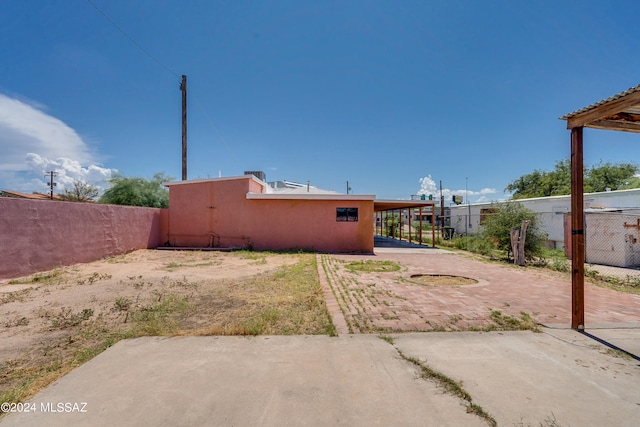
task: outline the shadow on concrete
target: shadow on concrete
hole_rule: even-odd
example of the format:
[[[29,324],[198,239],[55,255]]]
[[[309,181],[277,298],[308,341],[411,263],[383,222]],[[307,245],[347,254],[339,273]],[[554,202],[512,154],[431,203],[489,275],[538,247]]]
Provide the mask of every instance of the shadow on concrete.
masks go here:
[[[431,246],[422,245],[415,243],[411,243],[407,241],[382,236],[378,235],[374,235],[374,248],[400,248],[423,249],[435,249]]]
[[[603,345],[611,349],[625,354],[629,357],[637,361],[640,361],[640,356],[632,352],[639,353],[637,349],[631,350],[626,350],[610,342],[612,338],[602,338],[586,331],[581,331],[580,333],[589,338],[594,340]],[[622,345],[628,344],[630,343],[622,341]],[[604,334],[595,332],[602,337]],[[638,335],[636,330],[635,336]]]

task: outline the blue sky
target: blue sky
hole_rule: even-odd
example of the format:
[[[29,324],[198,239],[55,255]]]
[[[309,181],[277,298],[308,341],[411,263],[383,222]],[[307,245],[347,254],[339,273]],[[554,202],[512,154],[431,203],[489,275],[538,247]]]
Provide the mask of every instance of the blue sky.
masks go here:
[[[47,192],[43,171],[58,171],[59,191],[78,178],[104,188],[112,173],[149,178],[158,171],[179,179],[181,175],[181,110],[180,75],[188,77],[188,173],[190,179],[240,175],[246,170],[264,170],[268,180],[293,180],[344,193],[347,180],[355,193],[394,199],[431,191],[441,180],[447,196],[469,192],[471,201],[502,200],[507,183],[535,169],[551,170],[557,161],[570,156],[569,131],[558,117],[640,84],[637,21],[640,5],[638,1],[477,1],[339,1],[8,0],[0,3],[0,189]],[[585,163],[635,161],[640,158],[640,135],[585,130]]]

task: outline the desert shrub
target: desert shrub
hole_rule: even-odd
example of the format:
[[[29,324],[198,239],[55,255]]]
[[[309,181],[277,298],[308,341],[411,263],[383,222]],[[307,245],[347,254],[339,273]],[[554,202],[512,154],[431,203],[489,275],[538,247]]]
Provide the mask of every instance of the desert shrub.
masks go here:
[[[541,256],[543,252],[544,244],[547,239],[547,234],[540,229],[539,222],[535,213],[522,205],[521,203],[512,201],[500,204],[492,204],[491,208],[494,213],[486,217],[482,224],[483,229],[482,236],[493,242],[498,249],[506,252],[509,257],[511,254],[511,247],[510,232],[511,228],[520,228],[523,221],[527,220],[529,223],[526,234],[525,245],[525,257],[530,260]]]

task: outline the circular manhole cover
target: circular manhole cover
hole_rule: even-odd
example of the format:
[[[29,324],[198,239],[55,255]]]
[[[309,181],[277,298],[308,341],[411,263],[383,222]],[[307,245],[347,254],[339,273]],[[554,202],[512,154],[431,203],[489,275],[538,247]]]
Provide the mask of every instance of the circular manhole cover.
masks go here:
[[[430,274],[414,274],[410,276],[412,280],[421,284],[427,285],[438,286],[456,286],[477,284],[478,281],[474,279],[465,277],[452,275]]]

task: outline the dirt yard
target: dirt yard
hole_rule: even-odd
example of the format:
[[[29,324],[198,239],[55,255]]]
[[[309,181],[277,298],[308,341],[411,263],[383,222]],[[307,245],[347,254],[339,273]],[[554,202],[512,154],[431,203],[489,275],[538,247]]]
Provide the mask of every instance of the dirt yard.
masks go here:
[[[38,386],[51,381],[50,371],[58,376],[89,359],[120,339],[146,335],[202,335],[290,333],[331,333],[332,325],[317,278],[314,254],[278,254],[251,252],[226,252],[140,250],[124,255],[90,263],[61,268],[22,278],[0,281],[0,397],[10,400],[32,394]]]
[[[250,257],[218,252],[187,252],[143,250],[100,261],[63,268],[22,278],[3,281],[0,285],[0,318],[3,326],[0,330],[0,362],[19,356],[39,343],[51,341],[51,335],[56,336],[76,322],[98,317],[108,323],[123,323],[129,309],[141,307],[166,295],[190,296],[207,290],[212,290],[226,281],[248,278],[296,261],[295,257],[267,256]]]

